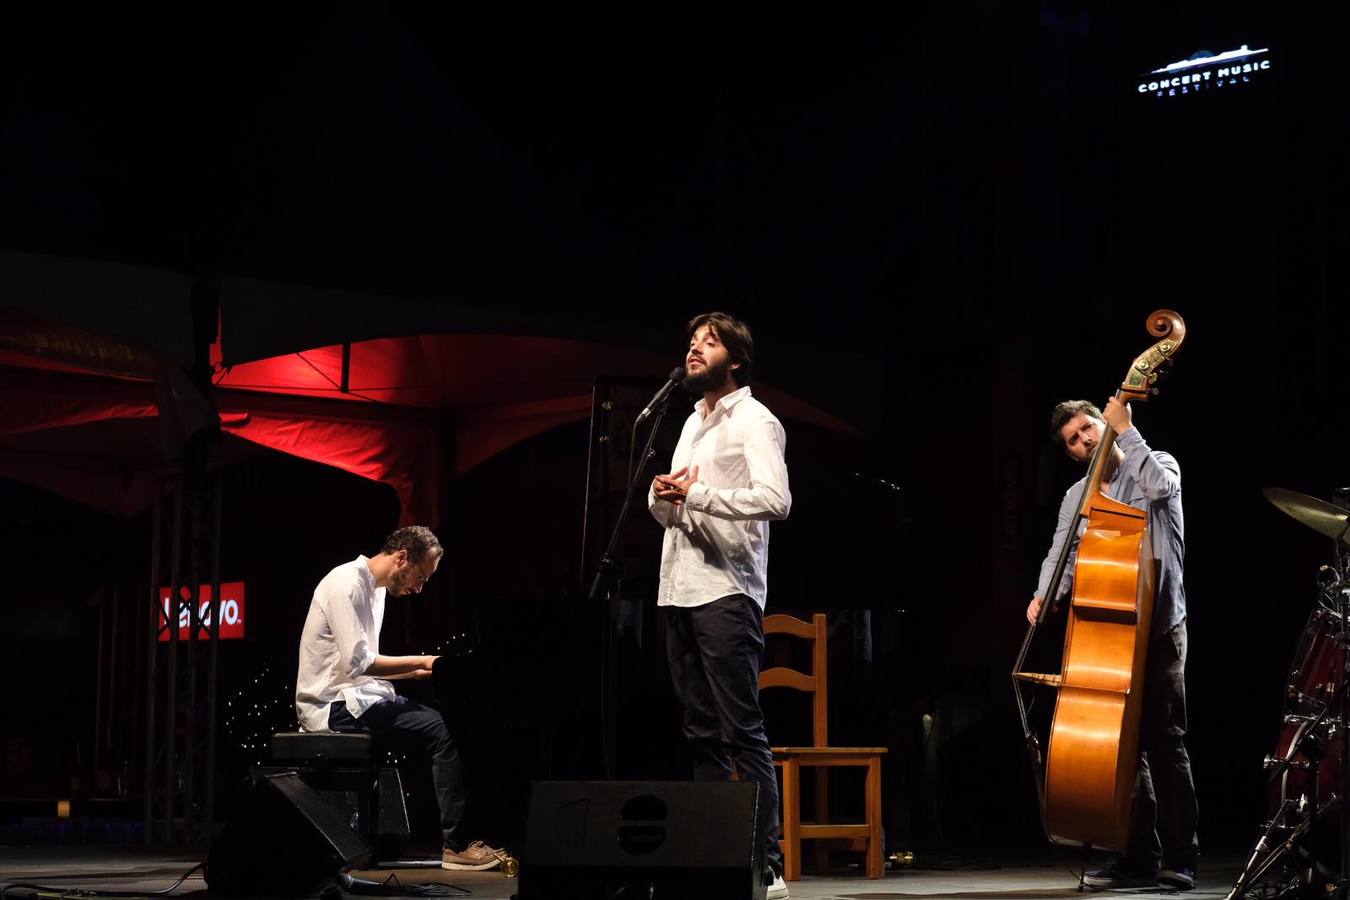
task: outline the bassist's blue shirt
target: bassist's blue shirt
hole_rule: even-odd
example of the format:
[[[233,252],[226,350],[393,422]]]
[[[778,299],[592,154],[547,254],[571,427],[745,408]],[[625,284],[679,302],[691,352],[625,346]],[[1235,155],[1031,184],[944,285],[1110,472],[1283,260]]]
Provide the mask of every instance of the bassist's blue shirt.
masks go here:
[[[1154,633],[1170,631],[1186,619],[1186,610],[1183,573],[1185,547],[1179,464],[1171,454],[1150,449],[1134,426],[1116,437],[1116,444],[1124,455],[1111,483],[1103,486],[1103,493],[1115,500],[1148,511],[1148,526],[1155,560],[1160,564],[1153,620]],[[1087,479],[1085,475],[1067,491],[1062,501],[1052,545],[1041,567],[1036,596],[1044,597]],[[1059,600],[1070,593],[1079,537],[1086,526],[1085,519],[1079,527],[1067,569],[1058,593]]]

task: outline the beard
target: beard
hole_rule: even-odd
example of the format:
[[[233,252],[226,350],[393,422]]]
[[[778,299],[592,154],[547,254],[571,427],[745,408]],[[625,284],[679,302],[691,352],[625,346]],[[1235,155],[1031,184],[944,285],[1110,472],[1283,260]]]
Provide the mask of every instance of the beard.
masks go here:
[[[387,589],[389,594],[395,597],[407,596],[410,592],[416,576],[410,572],[404,571],[400,571],[395,573],[391,578]]]
[[[693,374],[688,374],[681,384],[691,394],[698,396],[721,387],[726,381],[730,365],[730,359],[726,359],[716,364],[705,364],[700,372]]]

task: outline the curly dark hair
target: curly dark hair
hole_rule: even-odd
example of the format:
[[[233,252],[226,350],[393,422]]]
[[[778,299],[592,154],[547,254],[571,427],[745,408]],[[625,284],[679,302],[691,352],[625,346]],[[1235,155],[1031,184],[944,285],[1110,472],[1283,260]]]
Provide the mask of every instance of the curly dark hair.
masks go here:
[[[1080,413],[1101,421],[1105,421],[1102,412],[1095,404],[1085,400],[1074,400],[1059,403],[1053,410],[1051,437],[1063,447],[1064,441],[1062,430],[1063,426]]]
[[[380,553],[391,554],[401,550],[406,550],[409,558],[413,563],[418,563],[429,556],[441,556],[445,552],[439,540],[429,528],[415,525],[400,528],[391,533],[386,539]]]

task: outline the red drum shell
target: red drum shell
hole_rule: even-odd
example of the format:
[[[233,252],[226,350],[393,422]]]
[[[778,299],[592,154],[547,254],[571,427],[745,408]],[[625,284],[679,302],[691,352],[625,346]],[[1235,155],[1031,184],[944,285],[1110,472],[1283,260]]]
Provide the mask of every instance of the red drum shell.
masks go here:
[[[1278,763],[1288,759],[1293,747],[1293,765],[1271,784],[1270,815],[1274,816],[1285,800],[1313,799],[1311,773],[1306,767],[1311,761],[1305,736],[1311,726],[1311,721],[1334,696],[1343,674],[1344,653],[1335,645],[1334,634],[1339,626],[1339,617],[1319,606],[1310,616],[1293,658],[1287,680],[1283,724],[1272,759]],[[1314,730],[1313,737],[1323,752],[1317,779],[1317,801],[1323,804],[1333,794],[1339,795],[1341,786],[1341,745],[1331,732],[1330,726],[1337,717],[1333,709]]]

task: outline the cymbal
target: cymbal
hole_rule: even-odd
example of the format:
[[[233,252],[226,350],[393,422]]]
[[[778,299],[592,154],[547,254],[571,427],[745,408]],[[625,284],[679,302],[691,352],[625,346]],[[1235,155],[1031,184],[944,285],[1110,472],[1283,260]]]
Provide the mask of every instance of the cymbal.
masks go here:
[[[1350,544],[1350,510],[1346,509],[1316,498],[1286,489],[1268,487],[1263,489],[1263,495],[1276,507],[1299,522],[1328,537]]]

